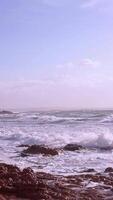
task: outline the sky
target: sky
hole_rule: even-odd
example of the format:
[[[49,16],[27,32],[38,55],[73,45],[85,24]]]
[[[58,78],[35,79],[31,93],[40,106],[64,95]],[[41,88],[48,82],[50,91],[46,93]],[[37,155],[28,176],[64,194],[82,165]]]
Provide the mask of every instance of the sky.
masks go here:
[[[15,109],[48,108],[78,109],[93,108],[113,108],[113,94],[112,90],[113,84],[113,0],[32,0],[0,0],[0,109]]]

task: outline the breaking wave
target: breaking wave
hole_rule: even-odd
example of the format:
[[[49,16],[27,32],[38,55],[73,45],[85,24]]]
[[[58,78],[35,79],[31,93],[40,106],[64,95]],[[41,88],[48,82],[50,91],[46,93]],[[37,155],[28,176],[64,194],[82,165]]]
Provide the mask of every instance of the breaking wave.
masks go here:
[[[65,172],[72,170],[74,173],[75,167],[83,170],[83,166],[93,168],[105,166],[113,166],[113,158],[112,154],[113,144],[113,111],[62,111],[48,112],[19,112],[11,114],[0,115],[0,148],[3,162],[5,158],[9,163],[13,161],[27,166],[32,166],[34,162],[38,164],[43,167],[50,172],[52,171],[60,171],[61,169]],[[22,144],[30,145],[35,144],[44,144],[55,147],[62,147],[66,145],[72,143],[79,144],[83,146],[87,147],[85,152],[80,151],[79,154],[76,152],[65,152],[55,158],[48,158],[38,157],[36,162],[36,157],[21,158],[17,158],[18,153],[19,149],[17,147]],[[99,150],[111,150],[106,152]]]

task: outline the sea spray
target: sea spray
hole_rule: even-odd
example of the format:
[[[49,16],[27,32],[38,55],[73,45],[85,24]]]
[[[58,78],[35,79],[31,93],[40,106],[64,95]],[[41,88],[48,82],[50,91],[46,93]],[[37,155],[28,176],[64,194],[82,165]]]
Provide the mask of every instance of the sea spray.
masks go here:
[[[105,169],[105,167],[113,167],[113,128],[112,123],[113,115],[113,111],[96,111],[46,111],[20,112],[16,112],[12,114],[0,115],[0,140],[1,162],[5,162],[9,163],[16,164],[21,167],[31,167],[36,170],[42,170],[48,172],[59,174],[72,174],[88,168],[92,168],[97,169],[101,171]],[[53,158],[49,157],[43,157],[43,155],[32,155],[25,157],[21,157],[21,151],[25,148],[18,148],[19,145],[23,144],[28,145],[32,145],[36,144],[41,145],[47,145],[51,147],[63,148],[67,144],[73,144],[75,143],[83,146],[87,148],[81,150],[77,152],[75,151],[71,152],[67,151],[63,151],[58,155]],[[109,124],[105,119],[109,120]]]

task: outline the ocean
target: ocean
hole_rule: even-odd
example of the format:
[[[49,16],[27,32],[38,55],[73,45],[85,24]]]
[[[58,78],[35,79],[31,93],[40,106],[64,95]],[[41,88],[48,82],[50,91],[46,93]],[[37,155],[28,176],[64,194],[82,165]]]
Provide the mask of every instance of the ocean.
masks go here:
[[[88,169],[92,168],[102,173],[107,167],[113,167],[113,110],[78,110],[76,111],[42,111],[18,112],[6,114],[0,114],[0,162],[17,165],[21,168],[30,167],[37,171],[50,172],[48,173],[63,175],[76,174]],[[23,147],[17,147],[23,144],[27,145],[40,144],[48,145],[50,147],[63,147],[67,144],[71,144],[73,143],[84,145],[85,149],[78,151],[63,151],[58,154],[60,155],[53,156],[33,155],[22,157],[21,154]]]

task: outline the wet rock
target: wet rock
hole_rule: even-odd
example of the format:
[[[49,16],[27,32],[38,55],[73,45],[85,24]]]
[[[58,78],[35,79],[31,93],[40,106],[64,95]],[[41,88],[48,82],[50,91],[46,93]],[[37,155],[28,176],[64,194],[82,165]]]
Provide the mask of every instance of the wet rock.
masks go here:
[[[37,183],[37,176],[36,175],[31,168],[26,168],[24,169],[23,170],[21,175],[22,177],[22,181],[23,179],[25,183],[26,181],[27,185],[28,183],[35,184]]]
[[[25,158],[23,157],[28,157],[30,155],[23,152],[21,152],[20,156],[21,154],[21,157]]]
[[[111,167],[107,167],[109,168],[106,168],[104,172],[106,173],[111,172],[113,172],[113,168]]]
[[[24,150],[23,151],[24,154],[42,154],[46,156],[51,156],[49,155],[53,156],[58,155],[58,150],[57,149],[53,149],[43,145],[33,145]]]
[[[0,195],[0,200],[6,200],[6,198],[2,195]]]
[[[0,166],[0,200],[96,200],[113,199],[113,190],[112,192],[113,184],[113,177],[112,177],[108,174],[107,176],[99,173],[94,174],[85,174],[63,177],[65,176],[56,176],[46,173],[42,172],[38,172],[36,173],[30,168],[26,168],[21,171],[18,167],[1,163]],[[93,183],[97,183],[92,186],[90,185]]]
[[[107,146],[109,147],[100,147],[99,149],[102,151],[109,151],[113,150],[113,147],[111,146]]]
[[[67,144],[63,149],[67,151],[75,151],[79,150],[84,149],[84,147],[78,144]]]
[[[86,173],[90,173],[97,172],[92,168],[82,171],[84,173],[85,172]]]

